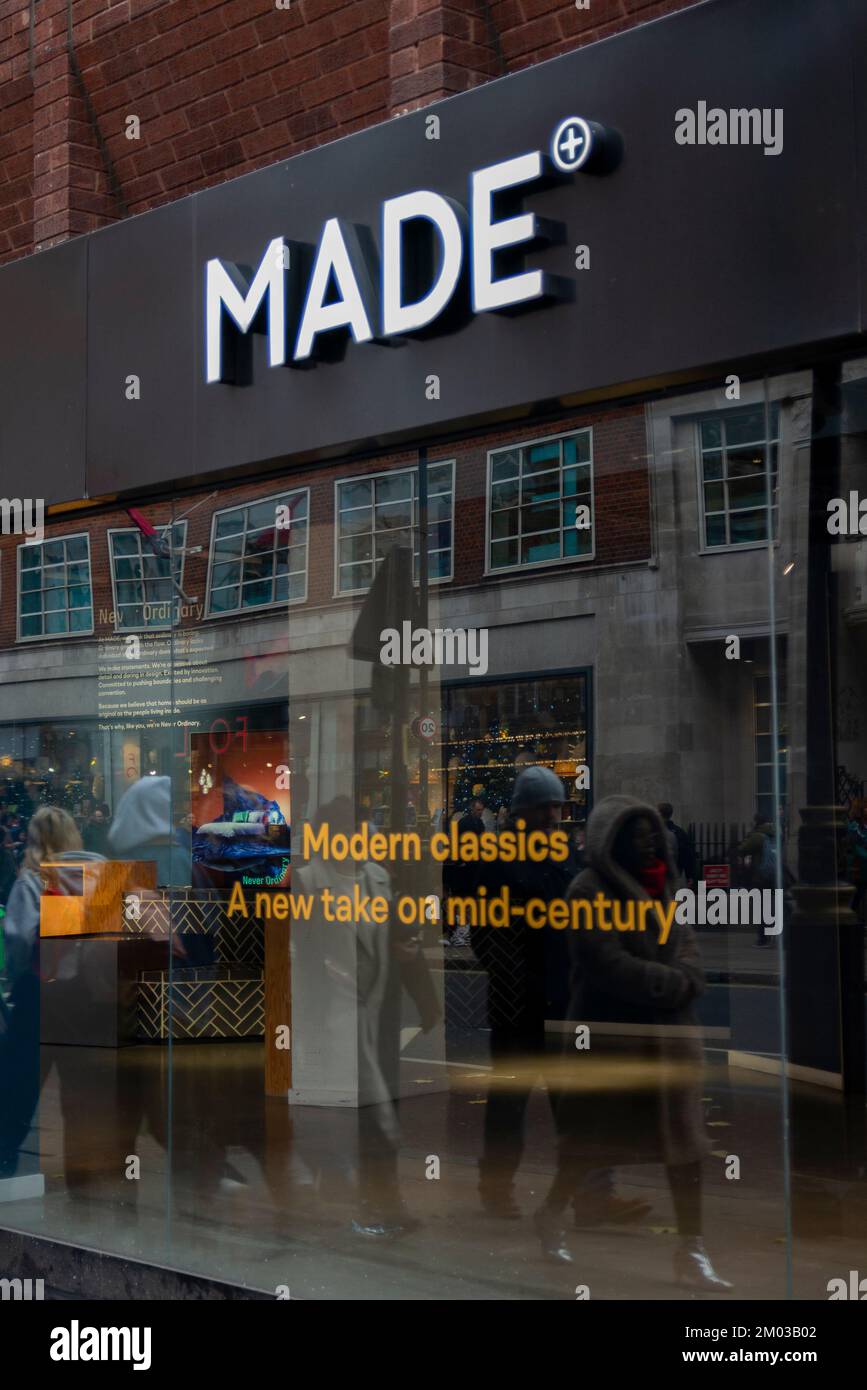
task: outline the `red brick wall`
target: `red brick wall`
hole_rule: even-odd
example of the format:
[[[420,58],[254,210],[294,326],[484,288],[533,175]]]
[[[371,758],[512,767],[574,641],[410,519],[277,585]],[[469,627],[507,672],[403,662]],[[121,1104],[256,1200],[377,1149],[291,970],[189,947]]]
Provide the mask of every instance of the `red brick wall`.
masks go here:
[[[38,0],[31,15],[27,0],[0,0],[0,262],[145,210],[464,89],[685,6],[695,0],[589,0],[589,9],[577,9],[571,0],[289,0],[289,9],[277,9],[277,0],[72,0],[71,55],[67,27],[67,0]],[[127,138],[127,116],[140,118],[140,139]]]
[[[693,4],[697,0],[589,0],[588,9],[577,9],[573,0],[490,0],[490,9],[505,61],[504,71],[512,72],[623,31],[636,25],[669,14]]]
[[[290,9],[277,9],[273,0],[174,0],[135,6],[136,19],[126,22],[127,0],[104,9],[84,26],[78,51],[82,71],[131,212],[138,212],[386,118],[387,112],[387,0],[292,0]],[[131,141],[124,132],[127,115],[141,118],[141,139]]]
[[[8,78],[0,86],[0,260],[8,260],[30,251],[33,246],[33,172],[32,85],[28,76]],[[2,63],[3,69],[11,71],[11,62]],[[0,53],[4,46],[0,40]]]
[[[455,586],[479,584],[484,578],[487,450],[508,443],[558,434],[589,425],[593,428],[594,487],[596,550],[594,561],[526,569],[528,579],[553,570],[566,572],[647,559],[651,553],[649,483],[643,406],[608,411],[587,411],[564,422],[491,432],[469,444],[431,452],[431,461],[456,457],[453,549]],[[187,523],[187,547],[203,546],[202,555],[186,557],[184,573],[184,591],[205,601],[212,512],[299,486],[310,487],[310,531],[308,551],[308,605],[322,605],[334,602],[334,480],[415,464],[416,454],[413,449],[360,463],[351,461],[325,468],[299,469],[256,484],[244,483],[221,489],[216,497],[193,512]],[[96,635],[110,634],[114,628],[98,620],[99,609],[112,610],[113,600],[106,531],[131,525],[125,511],[114,509],[46,519],[47,538],[89,531]],[[17,580],[16,549],[22,538],[0,535],[0,649],[16,646]],[[140,505],[152,523],[162,524],[172,520],[172,503],[147,501]],[[185,512],[209,493],[203,492],[177,499],[175,516]],[[67,642],[94,640],[88,637],[47,639],[55,648]],[[39,645],[28,641],[20,647]]]
[[[414,109],[446,96],[462,91],[502,74],[505,69],[490,11],[485,0],[390,0],[390,66],[392,110],[399,111]]]

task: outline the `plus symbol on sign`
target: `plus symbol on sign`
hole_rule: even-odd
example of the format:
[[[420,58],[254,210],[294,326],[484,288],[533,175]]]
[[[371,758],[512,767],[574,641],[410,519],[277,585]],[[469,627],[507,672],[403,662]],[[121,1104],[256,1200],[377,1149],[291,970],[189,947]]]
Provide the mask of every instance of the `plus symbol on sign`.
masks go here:
[[[584,167],[592,155],[593,136],[590,126],[582,117],[570,116],[563,119],[552,134],[550,148],[551,157],[556,167],[565,173],[571,173]]]
[[[568,162],[571,163],[575,161],[577,151],[584,145],[584,138],[583,134],[577,133],[574,128],[570,128],[561,138],[558,148]]]

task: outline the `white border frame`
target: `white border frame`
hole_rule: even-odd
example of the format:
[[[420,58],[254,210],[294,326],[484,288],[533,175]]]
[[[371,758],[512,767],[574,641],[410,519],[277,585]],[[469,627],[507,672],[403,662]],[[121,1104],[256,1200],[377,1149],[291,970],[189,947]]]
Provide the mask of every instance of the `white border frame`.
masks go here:
[[[339,487],[354,482],[361,482],[381,477],[389,477],[404,474],[418,474],[418,464],[412,464],[393,469],[382,469],[365,474],[351,475],[334,479],[333,504],[333,599],[350,598],[368,593],[371,586],[345,591],[339,590]],[[428,467],[447,465],[451,466],[452,532],[450,551],[450,564],[448,574],[429,578],[430,586],[453,582],[454,574],[456,505],[456,457],[440,459],[428,459]],[[372,584],[376,576],[375,556]],[[413,578],[413,584],[416,588],[419,582]]]
[[[95,617],[96,613],[93,574],[91,539],[89,531],[71,533],[46,537],[41,542],[23,541],[16,547],[17,552],[16,567],[17,572],[16,591],[16,643],[48,642],[73,638],[82,638],[95,635]],[[22,636],[21,631],[21,620],[23,616],[21,609],[21,598],[23,591],[21,584],[21,552],[24,548],[37,544],[43,546],[51,542],[73,540],[84,536],[87,543],[87,561],[89,572],[89,586],[91,590],[91,628],[59,633],[44,633],[33,636]]]
[[[773,699],[760,706],[756,698],[756,684],[759,679],[770,679],[770,673],[763,677],[754,674],[752,678],[752,711],[753,755],[752,761],[754,790],[753,807],[757,808],[760,795],[774,797],[773,782],[774,761],[760,764],[757,758],[757,738],[764,735],[759,733],[757,726],[757,711],[759,707],[773,709]],[[791,746],[789,740],[789,710],[788,705],[784,699],[780,704],[786,714],[786,759],[783,765],[786,785],[786,795],[781,797],[780,813],[785,819],[791,770]],[[772,787],[769,793],[758,793],[758,773],[759,767],[768,767],[772,774]],[[774,751],[778,767],[780,767],[779,748]],[[773,719],[772,726],[767,735],[773,743]],[[766,640],[770,641],[770,634]]]
[[[122,627],[118,626],[119,612],[112,549],[110,539],[111,535],[126,534],[138,534],[140,538],[140,553],[144,559],[142,544],[145,536],[137,526],[108,528],[105,533],[112,587],[112,610],[115,616],[114,630],[116,634],[123,635],[134,633],[172,633],[180,624],[173,620],[167,624],[158,626],[144,625],[140,627]],[[186,517],[177,522],[156,523],[155,530],[162,531],[178,525],[182,526],[184,531],[179,582],[183,590],[188,524]],[[173,604],[176,597],[173,593],[171,600]],[[116,558],[133,558],[119,556]]]
[[[487,451],[486,467],[485,518],[485,549],[483,574],[485,578],[534,572],[539,569],[586,564],[596,560],[596,516],[594,436],[594,426],[588,425],[569,430],[562,433],[555,433],[529,440],[522,440],[500,444]],[[536,561],[492,568],[490,564],[491,520],[492,460],[495,454],[511,449],[523,449],[554,441],[562,441],[587,433],[590,437],[590,482],[592,538],[591,552],[577,556],[563,556],[550,560]],[[564,464],[560,463],[561,481]],[[560,530],[562,535],[565,529],[561,522]],[[520,547],[521,534],[519,530],[518,540]],[[561,491],[560,503],[562,507],[563,497]]]
[[[311,513],[311,487],[288,488],[261,498],[250,498],[216,510],[212,514],[208,553],[207,577],[204,607],[203,621],[246,618],[252,617],[261,612],[269,612],[289,606],[295,606],[307,602],[309,586]],[[269,603],[217,613],[210,613],[210,605],[212,590],[213,557],[216,538],[215,534],[218,517],[227,513],[270,502],[277,504],[285,498],[303,494],[307,495],[307,538],[303,596],[295,599],[273,600]]]

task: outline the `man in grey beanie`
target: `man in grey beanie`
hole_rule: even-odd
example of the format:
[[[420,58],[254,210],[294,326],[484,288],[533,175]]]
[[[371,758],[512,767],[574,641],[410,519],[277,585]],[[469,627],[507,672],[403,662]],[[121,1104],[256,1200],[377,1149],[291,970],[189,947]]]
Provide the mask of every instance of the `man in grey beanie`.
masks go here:
[[[529,930],[523,907],[533,897],[549,902],[564,895],[578,867],[573,852],[560,864],[548,857],[537,861],[525,856],[512,863],[503,860],[480,866],[478,885],[486,887],[489,899],[508,889],[512,916],[507,928],[473,927],[471,935],[473,950],[489,976],[487,1004],[493,1072],[486,1110],[479,1188],[483,1206],[491,1215],[515,1218],[519,1215],[514,1198],[514,1180],[522,1154],[526,1108],[545,1053],[545,1020],[551,1010],[557,958],[562,955],[562,977],[567,978],[567,962],[558,935],[549,928]],[[522,827],[548,836],[560,826],[564,798],[563,783],[550,768],[538,765],[525,768],[517,776],[511,800],[510,832]],[[548,1093],[553,1111],[557,1097]],[[512,1076],[523,1068],[525,1076]]]
[[[572,845],[565,860],[524,858],[483,866],[478,881],[487,887],[489,898],[508,888],[512,916],[507,929],[472,928],[472,946],[487,972],[492,1078],[485,1112],[483,1152],[479,1167],[479,1191],[484,1209],[491,1215],[513,1219],[520,1214],[514,1199],[514,1182],[523,1150],[525,1118],[530,1093],[543,1076],[552,1051],[546,1045],[546,1019],[558,1016],[558,995],[569,977],[569,958],[564,933],[548,927],[530,929],[525,918],[525,905],[532,897],[548,903],[565,898],[573,877],[582,867]],[[562,781],[550,768],[538,764],[524,768],[517,777],[511,801],[510,831],[523,826],[528,834],[541,831],[551,845],[554,832],[565,834],[560,824],[565,797]],[[580,1205],[582,1225],[598,1221],[629,1222],[639,1220],[649,1209],[647,1204],[615,1197],[610,1169],[586,1174]],[[563,1229],[539,1229],[545,1253],[571,1259]],[[557,1131],[560,1093],[549,1085],[546,1091]]]

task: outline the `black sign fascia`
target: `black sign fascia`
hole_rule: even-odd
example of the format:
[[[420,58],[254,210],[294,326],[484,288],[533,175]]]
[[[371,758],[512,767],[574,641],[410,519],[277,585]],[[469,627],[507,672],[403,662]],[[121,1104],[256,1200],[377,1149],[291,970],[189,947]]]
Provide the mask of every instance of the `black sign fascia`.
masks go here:
[[[851,0],[713,0],[238,179],[0,270],[0,301],[5,325],[0,376],[0,462],[24,460],[47,501],[161,485],[270,461],[321,456],[485,422],[531,403],[568,401],[587,392],[717,364],[788,352],[802,345],[846,338],[863,330],[867,211],[864,180],[867,7]],[[622,138],[622,159],[606,174],[583,171],[526,192],[521,205],[562,232],[523,256],[524,264],[570,284],[572,294],[521,314],[459,312],[400,344],[350,341],[307,368],[269,366],[267,336],[251,334],[234,384],[205,382],[205,265],[213,258],[254,269],[275,237],[313,250],[330,217],[361,228],[378,254],[382,201],[424,187],[467,207],[471,172],[532,150],[549,153],[552,134],[570,114],[595,122]],[[754,145],[677,144],[676,112],[709,108],[782,111],[784,145],[776,155]],[[589,247],[589,270],[575,268],[577,246]],[[439,118],[439,139],[427,139],[431,114]],[[129,377],[139,378],[139,399],[128,399]]]

